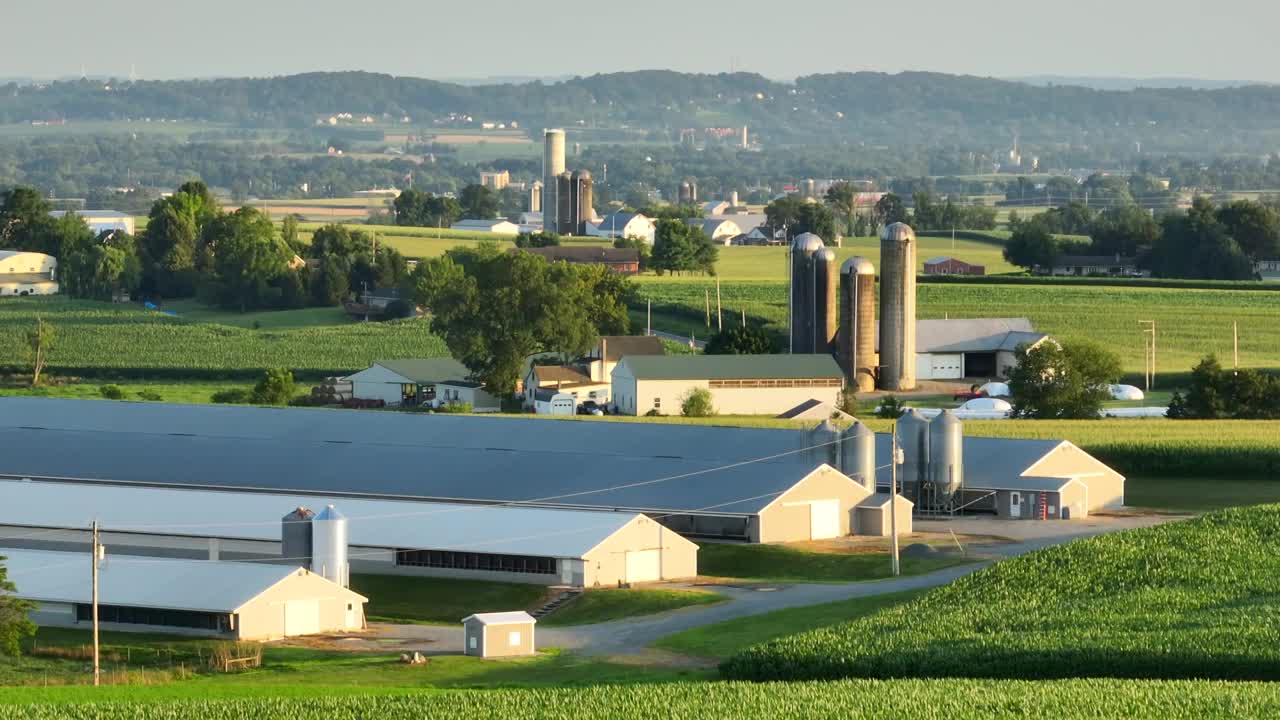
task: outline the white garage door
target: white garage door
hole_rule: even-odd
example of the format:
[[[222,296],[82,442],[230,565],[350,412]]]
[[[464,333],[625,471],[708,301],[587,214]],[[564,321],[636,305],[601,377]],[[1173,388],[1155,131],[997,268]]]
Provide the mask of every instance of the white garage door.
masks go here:
[[[826,539],[839,537],[841,526],[839,512],[839,500],[814,501],[810,506],[811,520],[811,540]]]
[[[287,601],[284,606],[285,618],[285,636],[291,636],[313,634],[320,632],[320,609],[318,600],[302,600],[298,601]]]
[[[657,581],[661,579],[660,566],[660,550],[630,551],[626,553],[626,582],[631,583]]]

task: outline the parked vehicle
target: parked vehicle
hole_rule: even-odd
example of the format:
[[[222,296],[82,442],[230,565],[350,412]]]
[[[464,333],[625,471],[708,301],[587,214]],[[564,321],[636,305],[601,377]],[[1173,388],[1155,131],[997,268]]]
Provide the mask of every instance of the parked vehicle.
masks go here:
[[[585,415],[602,416],[608,414],[607,407],[603,406],[592,400],[588,400],[579,404],[577,411],[579,415]]]

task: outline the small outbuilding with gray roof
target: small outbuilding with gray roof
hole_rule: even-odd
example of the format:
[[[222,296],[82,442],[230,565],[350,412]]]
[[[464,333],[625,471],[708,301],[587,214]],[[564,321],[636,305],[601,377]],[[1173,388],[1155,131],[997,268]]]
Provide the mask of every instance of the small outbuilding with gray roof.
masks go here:
[[[621,414],[644,415],[651,412],[664,415],[680,415],[682,401],[693,389],[710,390],[713,405],[719,414],[777,416],[808,400],[816,400],[836,405],[844,383],[844,373],[830,354],[798,355],[703,355],[625,356],[612,371],[613,404]]]

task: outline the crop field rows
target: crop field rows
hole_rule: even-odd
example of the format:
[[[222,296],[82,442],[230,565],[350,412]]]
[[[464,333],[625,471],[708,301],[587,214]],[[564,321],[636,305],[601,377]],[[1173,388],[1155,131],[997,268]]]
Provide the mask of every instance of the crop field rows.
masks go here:
[[[42,299],[8,299],[0,307],[0,366],[11,368],[21,365],[23,332],[38,314],[53,324],[57,340],[49,362],[53,372],[82,375],[160,378],[189,378],[254,377],[266,368],[281,367],[311,376],[363,369],[375,359],[448,356],[443,343],[419,320],[332,325],[270,330],[195,322],[129,306],[46,298]]]
[[[1275,348],[1280,346],[1280,293],[1257,290],[1208,290],[1175,288],[940,284],[918,285],[918,315],[922,318],[1029,317],[1037,329],[1062,340],[1089,339],[1102,343],[1120,355],[1127,373],[1141,374],[1144,364],[1144,338],[1139,320],[1157,321],[1157,371],[1167,373],[1185,373],[1206,354],[1215,353],[1228,364],[1232,357],[1232,322],[1239,322],[1240,364],[1245,367],[1277,368]],[[704,335],[705,292],[710,291],[714,311],[715,281],[703,277],[697,280],[649,281],[638,284],[639,305],[651,299],[655,311],[683,319],[685,326],[669,328],[655,321],[656,328],[676,332],[689,328]],[[788,287],[783,283],[753,282],[722,282],[719,290],[726,313],[735,318],[744,309],[750,319],[785,331]]]
[[[22,705],[0,694],[0,720],[174,720],[185,717],[206,720],[327,720],[333,718],[414,718],[442,720],[502,717],[524,720],[558,720],[567,716],[623,720],[688,720],[712,718],[815,720],[886,717],[906,720],[944,718],[956,720],[1049,717],[1071,720],[1117,717],[1168,720],[1212,720],[1222,718],[1270,718],[1280,714],[1280,688],[1273,684],[1176,681],[1079,680],[1043,682],[907,679],[884,681],[855,680],[830,683],[675,683],[447,692],[414,691],[360,696],[326,694],[326,688],[315,688],[313,697],[217,699],[193,696],[182,700],[88,702],[93,696],[83,689],[49,689],[44,696],[73,699],[68,702],[41,701],[39,692],[12,693],[12,698],[30,698]]]
[[[1280,506],[1265,505],[1214,512],[1199,518],[1079,540],[1001,562],[928,593],[915,600],[845,624],[785,637],[742,651],[720,667],[728,678],[757,680],[826,680],[844,678],[956,677],[1038,679],[1085,677],[1169,679],[1280,680],[1280,644],[1276,640],[1274,599],[1280,595]]]

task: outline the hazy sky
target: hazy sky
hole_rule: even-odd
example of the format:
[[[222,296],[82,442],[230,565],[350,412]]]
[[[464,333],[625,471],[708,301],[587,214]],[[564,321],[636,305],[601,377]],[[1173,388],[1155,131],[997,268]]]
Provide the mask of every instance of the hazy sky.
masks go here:
[[[1280,81],[1279,3],[1274,0],[1075,0],[1068,2],[985,0],[802,0],[795,2],[676,0],[562,0],[217,0],[197,3],[180,0],[63,0],[11,4],[0,11],[6,31],[0,46],[0,76],[78,76],[82,64],[90,74],[127,76],[132,62],[142,78],[289,74],[302,71],[356,69],[425,77],[548,76],[654,68],[707,72],[747,70],[778,78],[828,71],[917,69],[999,76],[1050,74],[1086,76],[1179,77]]]

